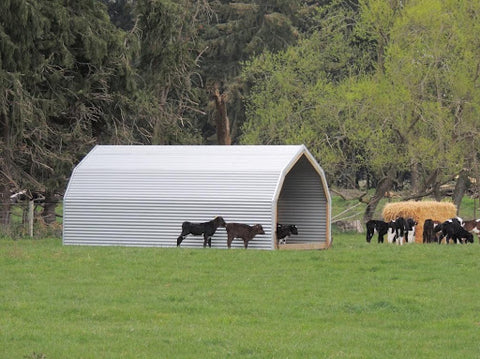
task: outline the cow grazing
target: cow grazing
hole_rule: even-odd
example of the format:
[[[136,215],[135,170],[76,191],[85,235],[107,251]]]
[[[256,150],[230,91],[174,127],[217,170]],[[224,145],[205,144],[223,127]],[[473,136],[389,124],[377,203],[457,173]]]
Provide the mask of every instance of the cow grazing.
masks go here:
[[[246,224],[240,223],[229,223],[226,225],[227,237],[227,247],[231,248],[232,241],[236,238],[241,238],[244,243],[244,248],[247,249],[249,241],[253,239],[257,234],[265,234],[263,227],[259,224],[255,224],[254,226],[250,226]]]
[[[287,239],[293,234],[294,235],[298,235],[298,230],[296,226],[294,225],[287,225],[277,224],[276,232],[277,240],[277,246],[281,241],[281,243],[286,244]]]
[[[385,234],[387,234],[388,230],[390,227],[389,223],[379,220],[369,220],[366,224],[366,240],[369,244],[375,232],[376,231],[378,235],[378,243],[383,243]]]
[[[211,247],[211,238],[215,233],[218,227],[225,227],[226,223],[221,216],[217,216],[212,220],[207,222],[201,223],[194,223],[186,221],[182,223],[182,231],[180,235],[177,239],[177,247],[180,245],[187,235],[191,234],[195,236],[199,236],[203,234],[204,240],[203,247],[205,248],[208,242],[208,246]]]
[[[438,242],[440,244],[444,236],[448,245],[451,238],[455,243],[463,243],[462,238],[467,242],[473,243],[473,235],[462,227],[461,224],[464,221],[461,221],[456,218],[453,218],[435,226],[434,231],[435,233],[442,232],[439,237]]]

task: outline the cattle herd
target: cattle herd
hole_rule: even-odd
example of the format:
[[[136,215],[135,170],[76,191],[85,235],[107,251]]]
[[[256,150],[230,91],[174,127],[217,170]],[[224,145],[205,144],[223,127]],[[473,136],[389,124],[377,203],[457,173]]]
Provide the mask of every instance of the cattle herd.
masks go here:
[[[447,245],[451,241],[454,243],[474,243],[473,233],[479,235],[480,231],[480,219],[474,220],[464,221],[459,217],[455,217],[442,222],[426,219],[423,226],[423,243],[436,243],[441,244],[444,238]],[[409,233],[411,233],[410,241],[414,242],[415,231],[415,227],[418,223],[413,219],[400,217],[392,221],[388,222],[380,220],[371,220],[366,223],[366,240],[369,244],[375,232],[378,234],[378,243],[383,243],[386,235],[389,243],[394,243],[401,244],[409,242]]]
[[[227,233],[227,247],[231,248],[232,241],[237,238],[243,240],[244,248],[247,249],[249,242],[257,235],[261,235],[265,234],[262,225],[258,224],[252,226],[245,224],[232,222],[226,223],[222,216],[217,216],[211,221],[200,223],[195,223],[186,221],[182,223],[182,230],[177,239],[177,247],[179,247],[187,235],[202,236],[204,240],[203,247],[207,246],[211,247],[211,239],[219,227],[225,228]],[[429,219],[424,220],[422,238],[423,243],[436,243],[441,244],[445,238],[445,244],[454,243],[474,243],[473,233],[477,234],[480,242],[480,219],[474,220],[464,221],[459,217],[455,217],[442,222]],[[400,245],[404,243],[415,242],[415,228],[418,223],[412,218],[399,217],[394,220],[387,222],[380,220],[369,220],[366,224],[366,240],[369,244],[375,233],[378,235],[378,243],[384,243],[386,235],[388,243],[396,243]],[[298,231],[297,226],[290,224],[286,225],[277,223],[276,230],[277,247],[280,243],[285,244],[288,238],[292,235],[297,235]]]
[[[203,248],[207,246],[211,247],[211,239],[219,227],[225,227],[227,234],[227,247],[231,248],[232,241],[236,238],[242,239],[244,243],[244,248],[247,249],[249,241],[253,239],[257,234],[261,235],[265,233],[261,224],[256,224],[252,226],[241,223],[226,223],[222,216],[217,216],[211,221],[200,223],[195,223],[187,221],[182,223],[182,229],[181,233],[177,239],[177,247],[179,247],[183,240],[190,234],[196,236],[204,236]],[[295,225],[287,225],[277,224],[276,234],[277,236],[277,246],[280,241],[286,243],[287,238],[292,234],[297,235],[298,231]]]

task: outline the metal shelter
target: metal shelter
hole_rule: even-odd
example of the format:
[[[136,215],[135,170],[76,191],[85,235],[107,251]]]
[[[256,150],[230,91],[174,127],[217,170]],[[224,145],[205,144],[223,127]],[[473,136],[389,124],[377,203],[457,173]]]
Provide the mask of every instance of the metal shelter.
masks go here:
[[[227,222],[239,222],[251,225],[261,223],[266,235],[257,235],[249,244],[249,249],[318,249],[328,247],[331,243],[331,200],[324,172],[305,146],[117,146],[98,145],[74,168],[64,198],[63,244],[68,245],[102,245],[168,247],[175,247],[183,221],[206,222],[219,215]],[[297,225],[298,235],[289,237],[286,244],[277,246],[275,230],[277,223]],[[212,239],[212,247],[226,248],[226,230],[220,227]],[[203,238],[189,235],[182,243],[182,247],[203,247]],[[234,240],[232,247],[243,247],[242,240]]]

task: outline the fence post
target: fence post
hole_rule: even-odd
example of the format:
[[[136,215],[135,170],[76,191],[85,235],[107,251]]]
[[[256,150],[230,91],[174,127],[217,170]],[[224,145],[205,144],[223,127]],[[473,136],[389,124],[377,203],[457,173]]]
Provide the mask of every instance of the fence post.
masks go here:
[[[29,200],[28,205],[28,215],[29,233],[30,237],[33,237],[34,233],[33,233],[34,215],[34,202],[33,200]]]

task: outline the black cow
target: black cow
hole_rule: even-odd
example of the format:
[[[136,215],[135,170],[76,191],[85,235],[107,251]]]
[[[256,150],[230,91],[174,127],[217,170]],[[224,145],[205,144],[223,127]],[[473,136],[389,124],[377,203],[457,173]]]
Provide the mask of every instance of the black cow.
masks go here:
[[[207,222],[201,223],[194,223],[186,221],[182,223],[182,231],[180,235],[177,239],[177,247],[179,246],[188,234],[198,236],[203,234],[204,240],[203,247],[206,247],[207,241],[210,248],[211,246],[211,238],[215,233],[219,226],[226,227],[226,223],[221,216],[217,216],[212,220]]]
[[[277,246],[279,242],[286,243],[288,237],[289,238],[291,234],[295,235],[298,235],[298,230],[296,226],[294,225],[283,225],[278,223],[277,226],[276,230],[277,240]]]
[[[378,243],[383,243],[385,234],[387,234],[389,228],[391,228],[389,224],[389,223],[379,220],[369,220],[366,224],[366,240],[369,244],[375,232],[375,230],[378,234]]]
[[[423,232],[423,243],[431,243],[437,241],[437,237],[434,230],[435,226],[434,220],[430,219],[426,219],[424,223]]]
[[[446,238],[447,245],[451,239],[456,243],[463,243],[462,240],[464,237],[466,242],[473,243],[473,235],[462,227],[461,223],[464,221],[461,221],[456,218],[452,218],[434,227],[434,233],[442,232],[438,240],[439,245],[443,238]]]

